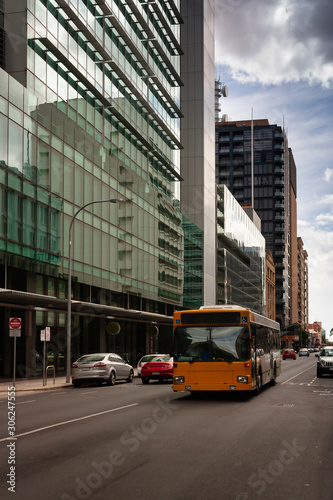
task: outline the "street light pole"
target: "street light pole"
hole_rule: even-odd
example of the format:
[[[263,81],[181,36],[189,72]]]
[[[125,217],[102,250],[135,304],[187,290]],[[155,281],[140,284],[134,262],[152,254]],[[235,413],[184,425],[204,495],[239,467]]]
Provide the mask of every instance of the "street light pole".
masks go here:
[[[93,201],[88,203],[84,205],[79,209],[76,212],[72,217],[71,222],[69,228],[69,238],[68,261],[68,282],[67,305],[67,349],[66,372],[66,383],[70,383],[71,365],[71,280],[72,240],[72,230],[73,224],[78,214],[88,206],[93,204],[102,203],[117,203],[129,201],[121,198],[116,198],[112,199]]]

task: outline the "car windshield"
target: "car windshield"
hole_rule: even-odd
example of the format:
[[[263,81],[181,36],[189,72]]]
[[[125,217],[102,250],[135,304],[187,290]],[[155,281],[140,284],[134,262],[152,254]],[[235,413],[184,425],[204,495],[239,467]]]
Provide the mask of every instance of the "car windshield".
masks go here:
[[[144,356],[141,360],[141,362],[145,363],[147,362],[156,361],[158,360],[154,358],[159,358],[158,361],[163,360],[165,361],[171,358],[170,357],[169,355],[158,355],[154,354],[156,355],[150,355]],[[162,358],[164,359],[161,359]]]
[[[174,336],[174,349],[175,347],[174,361],[186,361],[190,362],[211,361],[224,361],[228,362],[235,361],[244,361],[250,359],[250,338],[248,326],[228,326],[206,327],[200,326],[194,327],[179,327],[175,329]]]
[[[320,354],[320,356],[333,357],[333,348],[331,349],[323,349]]]
[[[92,355],[85,355],[81,357],[76,361],[79,362],[84,362],[82,363],[95,362],[102,361],[105,357],[105,355],[103,354],[96,354]]]
[[[168,362],[172,359],[171,358],[170,356],[156,356],[154,357],[148,361],[149,363],[160,362]]]

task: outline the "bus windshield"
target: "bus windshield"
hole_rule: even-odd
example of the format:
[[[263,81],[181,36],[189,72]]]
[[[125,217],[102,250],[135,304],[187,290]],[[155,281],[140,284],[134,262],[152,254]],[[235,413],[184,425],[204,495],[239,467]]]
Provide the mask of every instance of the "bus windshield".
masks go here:
[[[174,331],[174,362],[178,362],[185,361],[190,363],[204,361],[222,362],[245,361],[250,360],[250,336],[248,327],[239,325],[237,326],[220,326],[208,327],[200,326],[176,327]]]

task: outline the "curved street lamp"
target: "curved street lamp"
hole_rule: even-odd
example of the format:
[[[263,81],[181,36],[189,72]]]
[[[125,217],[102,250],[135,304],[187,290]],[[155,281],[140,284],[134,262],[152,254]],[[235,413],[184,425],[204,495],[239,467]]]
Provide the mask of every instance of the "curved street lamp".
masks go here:
[[[69,228],[69,233],[68,270],[68,284],[67,307],[67,349],[66,372],[66,383],[70,383],[71,361],[71,297],[71,259],[72,237],[72,230],[73,224],[78,214],[84,209],[88,206],[99,203],[115,203],[126,202],[130,200],[119,198],[115,198],[113,199],[101,200],[89,202],[76,211],[72,218]]]

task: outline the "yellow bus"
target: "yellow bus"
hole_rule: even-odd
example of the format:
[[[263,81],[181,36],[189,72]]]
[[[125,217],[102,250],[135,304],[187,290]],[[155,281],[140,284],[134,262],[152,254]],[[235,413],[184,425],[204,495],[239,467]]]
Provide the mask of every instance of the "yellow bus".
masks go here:
[[[257,396],[262,386],[269,383],[273,386],[281,371],[280,324],[246,308],[234,305],[223,306],[203,306],[197,310],[174,311],[173,328],[173,352],[174,356],[173,373],[173,391],[188,391],[192,393],[199,391],[253,391]]]

